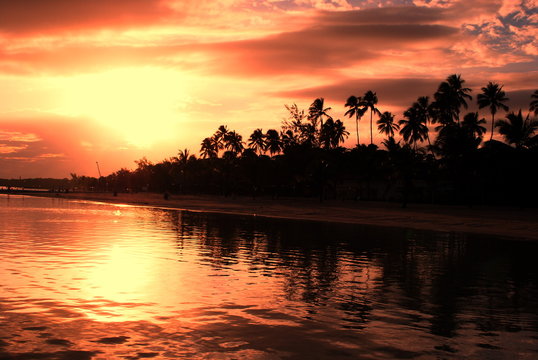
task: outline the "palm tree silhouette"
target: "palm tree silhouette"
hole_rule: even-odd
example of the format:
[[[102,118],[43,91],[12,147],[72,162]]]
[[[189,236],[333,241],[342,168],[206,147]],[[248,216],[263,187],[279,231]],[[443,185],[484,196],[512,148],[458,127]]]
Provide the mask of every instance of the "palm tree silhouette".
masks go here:
[[[534,113],[535,116],[538,116],[538,90],[535,90],[531,97],[530,109],[529,110]]]
[[[224,138],[224,146],[227,150],[232,152],[237,155],[241,153],[242,152],[244,148],[243,144],[242,137],[241,135],[234,131],[229,131],[225,133]]]
[[[339,120],[334,121],[331,117],[324,124],[320,136],[320,144],[327,149],[334,148],[338,147],[341,142],[345,141],[345,140],[349,134],[342,122]]]
[[[468,107],[468,103],[467,105],[466,99],[472,100],[472,96],[467,94],[473,90],[469,88],[464,88],[463,85],[466,81],[461,78],[461,75],[454,74],[449,76],[446,80],[450,87],[451,91],[458,106],[458,108],[462,105],[466,110]]]
[[[394,115],[393,115],[389,112],[383,112],[380,117],[381,118],[377,121],[378,127],[378,131],[382,134],[386,134],[389,138],[393,138],[394,136],[395,131],[399,130],[400,128],[398,124],[394,122]]]
[[[355,116],[356,123],[356,127],[357,145],[358,146],[360,145],[359,128],[359,119],[364,115],[365,111],[363,107],[362,101],[361,97],[357,97],[352,95],[347,100],[345,107],[349,107],[349,110],[346,111],[345,116],[351,117]]]
[[[472,112],[465,115],[462,123],[462,127],[471,137],[476,138],[482,138],[486,131],[486,128],[481,125],[486,124],[486,120],[484,118],[480,119],[478,112]]]
[[[467,94],[473,90],[463,87],[465,80],[461,79],[461,75],[452,74],[445,81],[440,84],[438,89],[434,96],[435,100],[431,107],[434,115],[435,122],[440,122],[443,127],[455,121],[459,123],[460,108],[463,106],[466,110],[468,108],[467,99],[471,100],[472,96]]]
[[[417,101],[413,103],[412,107],[414,107],[416,114],[420,119],[421,122],[427,126],[430,122],[432,118],[431,116],[432,110],[432,106],[429,102],[429,96],[422,96],[417,99]],[[429,130],[426,134],[426,139],[428,143],[428,147],[433,157],[435,157],[429,135]]]
[[[225,125],[221,125],[212,137],[217,149],[217,152],[225,148],[225,137],[228,132],[228,130],[226,126]]]
[[[399,120],[399,125],[401,126],[400,133],[405,141],[410,144],[412,144],[415,151],[418,143],[423,141],[427,139],[428,133],[428,128],[425,124],[424,119],[417,112],[417,110],[414,106],[404,112],[404,116],[406,119]]]
[[[267,131],[265,136],[266,140],[267,148],[270,152],[271,156],[280,152],[282,148],[282,143],[278,131],[274,130],[275,129],[271,129]]]
[[[216,143],[213,138],[206,138],[202,141],[201,146],[200,153],[202,158],[210,158],[217,157],[218,152],[218,148]]]
[[[518,149],[527,147],[531,141],[535,131],[538,129],[538,121],[529,119],[529,115],[524,119],[520,110],[518,114],[510,113],[506,116],[506,120],[499,120],[495,126],[499,128],[499,132],[504,138],[507,143],[512,144]]]
[[[266,145],[265,136],[263,133],[262,129],[258,128],[259,129],[254,130],[249,139],[248,146],[256,152],[260,154],[265,153],[266,149]]]
[[[185,150],[178,150],[178,156],[175,158],[180,166],[183,167],[185,167],[187,163],[194,155],[191,155],[189,150],[187,149],[183,149]]]
[[[314,125],[317,129],[318,121],[320,122],[320,130],[323,126],[323,116],[328,118],[332,117],[326,113],[332,108],[324,108],[324,98],[316,98],[309,108],[309,113],[308,118]]]
[[[366,112],[369,108],[370,112],[370,126],[371,140],[370,144],[373,144],[373,113],[375,113],[379,116],[381,114],[378,108],[374,107],[378,103],[378,99],[376,93],[371,91],[372,90],[368,90],[364,95],[362,99],[362,104],[364,112]]]
[[[505,111],[508,111],[508,107],[503,103],[509,100],[505,95],[505,93],[502,89],[502,86],[499,86],[497,83],[489,82],[486,87],[482,87],[482,93],[477,95],[477,102],[480,109],[484,108],[489,106],[492,117],[491,125],[491,129],[490,140],[491,141],[494,133],[495,121],[495,114],[499,108]]]

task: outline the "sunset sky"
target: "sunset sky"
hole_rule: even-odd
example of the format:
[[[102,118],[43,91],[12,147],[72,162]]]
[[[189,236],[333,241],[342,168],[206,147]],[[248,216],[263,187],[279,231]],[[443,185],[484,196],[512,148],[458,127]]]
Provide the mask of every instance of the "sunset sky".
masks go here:
[[[245,140],[255,128],[278,128],[286,113],[284,105],[295,103],[306,109],[315,97],[324,97],[334,116],[343,120],[344,104],[349,95],[361,95],[369,89],[377,92],[380,110],[394,112],[399,120],[403,110],[420,95],[432,95],[440,81],[454,73],[461,74],[475,95],[489,80],[504,84],[512,109],[527,111],[531,92],[538,88],[538,1],[486,0],[461,1],[453,0],[218,0],[214,1],[196,0],[34,0],[16,1],[0,0],[0,178],[37,177],[69,177],[70,173],[97,177],[96,160],[104,176],[122,167],[135,168],[134,161],[144,156],[155,162],[173,156],[186,147],[198,155],[201,139],[211,135],[221,123],[241,133]],[[348,130],[353,133],[355,121],[345,118]],[[366,135],[369,120],[364,117],[360,127]],[[354,146],[355,138],[351,135],[345,145]]]

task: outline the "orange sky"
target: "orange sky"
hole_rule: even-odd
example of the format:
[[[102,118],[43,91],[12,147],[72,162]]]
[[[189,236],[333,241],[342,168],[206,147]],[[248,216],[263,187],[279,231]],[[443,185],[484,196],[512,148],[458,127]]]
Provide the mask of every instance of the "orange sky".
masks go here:
[[[433,94],[439,82],[452,73],[460,73],[475,95],[490,80],[504,84],[513,109],[527,109],[531,92],[538,87],[538,1],[480,0],[469,1],[447,0],[218,0],[214,1],[198,0],[42,0],[0,1],[0,178],[37,177],[69,177],[69,173],[96,176],[95,162],[99,161],[104,176],[122,167],[133,168],[135,160],[145,156],[154,162],[176,155],[178,149],[188,148],[197,154],[202,139],[212,134],[219,125],[225,124],[247,138],[255,128],[278,128],[286,113],[283,105],[295,103],[306,109],[315,97],[324,97],[334,116],[342,118],[348,95],[361,95],[368,89],[378,92],[380,110],[394,112],[399,120],[403,109],[419,96]],[[345,120],[352,133],[355,121]],[[346,145],[354,147],[354,138],[350,137]],[[364,119],[361,124],[365,132],[369,122]]]

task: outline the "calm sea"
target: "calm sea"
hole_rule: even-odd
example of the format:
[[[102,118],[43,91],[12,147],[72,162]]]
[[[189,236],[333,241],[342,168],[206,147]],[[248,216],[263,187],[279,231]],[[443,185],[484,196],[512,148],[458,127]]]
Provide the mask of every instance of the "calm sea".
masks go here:
[[[478,236],[363,226],[201,213],[43,198],[0,195],[0,359],[289,359],[538,359],[538,243]]]

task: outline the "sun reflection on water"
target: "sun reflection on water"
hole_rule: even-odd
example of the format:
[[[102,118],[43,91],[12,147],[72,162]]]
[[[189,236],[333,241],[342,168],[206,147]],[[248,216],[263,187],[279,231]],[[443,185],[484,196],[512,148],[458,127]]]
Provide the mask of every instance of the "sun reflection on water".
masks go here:
[[[160,210],[147,208],[43,199],[28,199],[23,203],[13,199],[8,207],[0,207],[0,358],[66,358],[68,351],[83,351],[87,359],[159,357],[194,359],[222,358],[279,359],[288,357],[346,359],[370,354],[379,359],[434,357],[451,359],[466,358],[499,358],[518,349],[521,359],[532,359],[538,350],[536,323],[536,271],[527,255],[536,253],[536,243],[527,249],[516,243],[510,243],[509,251],[499,242],[488,239],[487,246],[445,236],[420,239],[416,232],[395,232],[363,229],[359,232],[324,223],[292,223],[281,220],[257,219]],[[514,258],[504,257],[509,252],[515,253]]]

